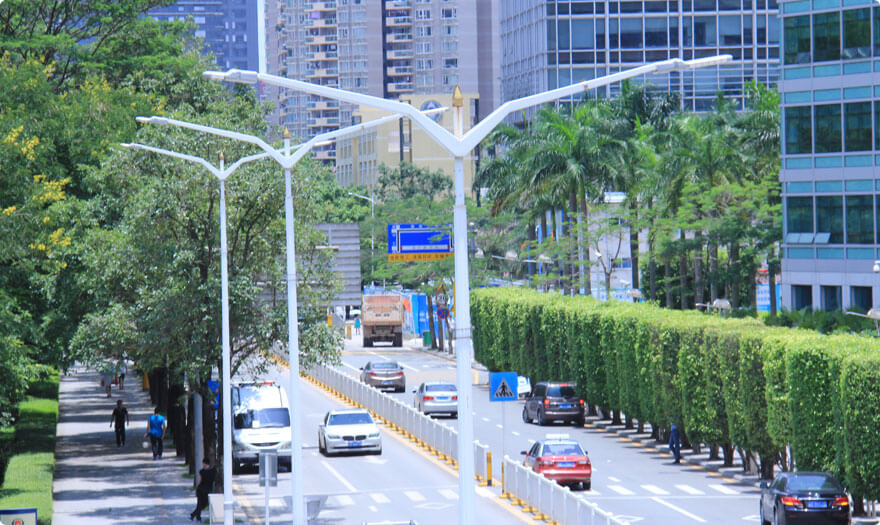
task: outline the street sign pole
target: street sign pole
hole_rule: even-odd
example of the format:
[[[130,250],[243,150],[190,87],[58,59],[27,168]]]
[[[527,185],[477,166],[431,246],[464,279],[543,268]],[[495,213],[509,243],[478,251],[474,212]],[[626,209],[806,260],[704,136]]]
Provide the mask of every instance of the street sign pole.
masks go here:
[[[502,432],[502,459],[506,454],[506,402],[518,400],[518,395],[517,391],[518,385],[518,374],[514,372],[489,373],[489,393],[491,402],[501,402]]]

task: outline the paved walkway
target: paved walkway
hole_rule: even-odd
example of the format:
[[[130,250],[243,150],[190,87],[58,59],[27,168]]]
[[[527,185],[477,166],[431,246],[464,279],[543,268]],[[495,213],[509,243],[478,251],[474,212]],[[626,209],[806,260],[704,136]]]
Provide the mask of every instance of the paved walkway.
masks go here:
[[[91,525],[122,524],[192,523],[188,518],[195,505],[195,494],[192,488],[192,478],[183,478],[187,471],[182,458],[176,458],[174,447],[166,447],[163,459],[153,462],[150,447],[143,447],[146,422],[153,409],[148,396],[136,376],[128,378],[123,393],[113,386],[111,398],[107,398],[101,386],[98,372],[80,370],[61,377],[59,397],[59,420],[57,428],[56,461],[53,490],[53,523],[60,525],[87,524]],[[131,426],[126,430],[127,444],[117,449],[114,430],[109,426],[111,413],[118,399],[122,399],[131,416]],[[206,523],[208,513],[204,511],[203,518]]]

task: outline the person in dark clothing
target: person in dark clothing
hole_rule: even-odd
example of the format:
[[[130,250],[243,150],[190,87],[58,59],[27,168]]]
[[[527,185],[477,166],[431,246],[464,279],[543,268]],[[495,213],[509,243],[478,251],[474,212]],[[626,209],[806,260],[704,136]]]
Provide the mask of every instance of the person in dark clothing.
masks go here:
[[[130,421],[128,411],[123,405],[123,400],[117,400],[116,406],[111,415],[110,427],[113,427],[115,423],[115,432],[117,447],[125,446],[125,426],[126,424],[130,425]]]
[[[670,434],[669,443],[669,447],[672,452],[674,456],[674,464],[680,464],[681,455],[680,451],[681,447],[681,437],[679,429],[674,423],[670,422],[671,427]]]
[[[212,491],[216,475],[216,471],[210,462],[208,458],[203,458],[203,467],[199,472],[199,482],[196,489],[197,503],[195,510],[190,515],[190,520],[201,521],[201,511],[209,505],[208,496]]]
[[[149,436],[152,446],[153,460],[161,459],[163,451],[163,441],[166,428],[166,418],[159,413],[159,409],[158,407],[154,409],[154,414],[149,417],[147,431],[144,436],[145,438]]]

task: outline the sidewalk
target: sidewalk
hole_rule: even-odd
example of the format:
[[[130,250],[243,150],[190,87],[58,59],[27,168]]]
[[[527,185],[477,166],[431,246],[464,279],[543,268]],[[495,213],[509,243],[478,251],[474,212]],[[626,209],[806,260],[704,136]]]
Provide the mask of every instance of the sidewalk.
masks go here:
[[[112,389],[113,397],[107,398],[101,386],[98,372],[81,370],[61,377],[59,392],[59,420],[57,428],[56,461],[53,489],[53,522],[59,525],[82,524],[190,523],[189,514],[195,506],[195,493],[192,487],[192,478],[183,478],[187,471],[182,458],[176,458],[174,448],[168,439],[162,461],[153,461],[150,448],[143,448],[146,422],[153,409],[147,393],[143,391],[138,377],[134,374],[126,381],[125,390],[121,393],[115,385]],[[109,426],[111,412],[120,398],[128,409],[132,425],[126,429],[126,445],[117,449],[114,430]],[[208,514],[205,510],[203,517],[206,523]]]

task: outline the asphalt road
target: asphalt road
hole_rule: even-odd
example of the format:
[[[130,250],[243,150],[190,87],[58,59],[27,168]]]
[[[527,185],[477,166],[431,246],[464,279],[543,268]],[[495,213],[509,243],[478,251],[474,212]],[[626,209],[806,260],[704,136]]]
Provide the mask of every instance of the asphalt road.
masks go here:
[[[542,427],[521,421],[522,402],[491,403],[486,385],[473,387],[475,439],[489,445],[493,454],[495,478],[500,477],[499,460],[503,452],[515,459],[535,441],[550,433],[565,433],[577,440],[588,450],[593,466],[592,490],[579,493],[581,497],[597,503],[601,508],[630,523],[666,525],[673,524],[708,523],[714,525],[758,522],[759,489],[693,466],[673,464],[671,456],[590,427],[577,428],[561,424]],[[348,343],[340,369],[353,375],[369,360],[393,359],[401,363],[407,376],[407,392],[392,395],[412,404],[413,391],[422,381],[442,379],[455,381],[455,363],[417,350],[382,348],[363,349]],[[456,419],[445,419],[444,424],[457,425]]]
[[[304,380],[301,384],[301,401],[300,422],[303,426],[305,482],[306,495],[329,495],[316,523],[356,524],[389,521],[414,521],[421,525],[444,525],[458,522],[458,477],[454,471],[427,455],[394,432],[387,430],[381,424],[383,451],[380,456],[360,455],[325,457],[317,451],[317,428],[325,413],[334,408],[348,408],[335,398]],[[254,469],[236,476],[234,488],[237,502],[244,508],[251,523],[262,523],[265,510],[265,489],[258,486],[258,472]],[[528,519],[498,501],[491,490],[479,489],[476,500],[476,520],[481,523],[531,523]],[[290,523],[290,474],[281,472],[276,487],[270,488],[270,523]],[[255,377],[240,373],[243,379],[258,378],[276,380],[287,387],[289,378],[285,370],[273,370]]]

